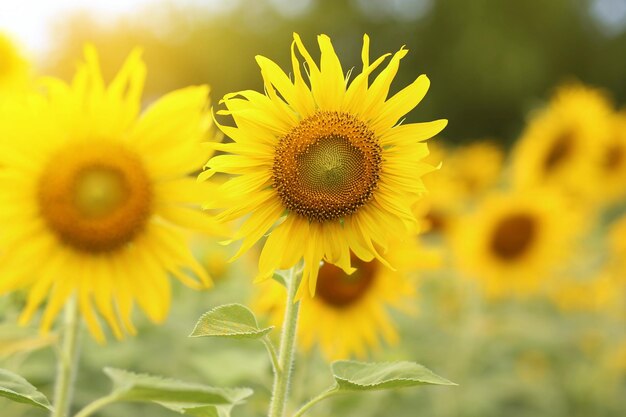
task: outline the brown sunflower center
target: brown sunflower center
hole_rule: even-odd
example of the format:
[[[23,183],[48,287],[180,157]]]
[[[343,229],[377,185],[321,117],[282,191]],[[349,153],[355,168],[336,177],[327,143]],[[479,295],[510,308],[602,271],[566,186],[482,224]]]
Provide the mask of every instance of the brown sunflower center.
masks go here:
[[[116,250],[128,243],[143,229],[151,211],[152,201],[151,183],[139,157],[133,152],[119,144],[107,142],[93,144],[77,143],[70,144],[63,148],[53,157],[41,176],[38,191],[39,211],[49,227],[60,240],[74,249],[95,254]]]
[[[516,214],[502,219],[496,226],[491,239],[491,249],[494,254],[502,260],[509,261],[517,259],[528,251],[536,237],[537,231],[537,224],[535,219],[527,214]]]
[[[378,268],[377,261],[365,262],[353,256],[352,263],[357,270],[351,275],[346,274],[342,269],[332,264],[326,263],[320,268],[317,283],[316,296],[328,305],[338,308],[344,308],[349,306],[361,299],[366,294],[373,284]]]
[[[279,141],[275,154],[273,166],[273,185],[286,208],[312,221],[322,222],[350,215],[371,199],[378,182],[381,166],[381,148],[373,132],[361,121],[350,114],[326,111],[320,111],[303,120]]]
[[[603,166],[607,172],[613,172],[619,170],[623,165],[626,160],[626,155],[623,147],[617,145],[613,145],[607,149],[605,153],[603,162]]]
[[[573,151],[573,138],[571,132],[563,132],[552,144],[544,160],[543,169],[544,167],[544,172],[548,173],[552,171],[564,162],[570,156]]]
[[[430,209],[425,215],[425,219],[428,224],[428,228],[427,232],[436,234],[445,232],[447,225],[447,219],[446,215],[442,211],[434,209]]]

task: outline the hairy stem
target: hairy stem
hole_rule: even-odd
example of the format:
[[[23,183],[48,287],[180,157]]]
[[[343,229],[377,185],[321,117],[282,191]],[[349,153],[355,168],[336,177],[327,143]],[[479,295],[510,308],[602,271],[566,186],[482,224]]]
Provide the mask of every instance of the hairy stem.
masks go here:
[[[269,417],[284,417],[293,365],[293,361],[295,346],[298,315],[300,302],[295,302],[295,297],[298,287],[300,279],[300,270],[298,265],[291,268],[287,282],[287,297],[282,329],[279,352],[278,363],[278,369],[274,375],[274,382],[272,392],[272,397],[269,410]]]
[[[62,330],[62,345],[59,350],[55,384],[55,388],[52,417],[68,417],[72,399],[74,382],[76,371],[79,352],[78,344],[80,323],[76,296],[74,294],[69,300],[65,308],[64,322],[64,326]]]

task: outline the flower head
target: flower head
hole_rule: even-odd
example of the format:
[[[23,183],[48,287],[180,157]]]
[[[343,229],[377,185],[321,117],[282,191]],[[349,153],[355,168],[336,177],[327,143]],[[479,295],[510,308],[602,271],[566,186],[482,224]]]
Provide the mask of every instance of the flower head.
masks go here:
[[[507,296],[524,296],[535,293],[544,287],[545,282],[566,257],[570,256],[575,237],[584,229],[582,218],[567,200],[552,190],[535,189],[505,194],[494,194],[485,199],[475,211],[460,219],[453,233],[453,247],[460,270],[480,283],[487,295],[496,297]]]
[[[95,49],[86,47],[84,60],[70,85],[58,79],[45,79],[46,95],[32,97],[7,109],[4,115],[3,137],[0,143],[0,199],[3,209],[0,213],[1,234],[0,293],[24,288],[28,293],[27,304],[21,316],[21,322],[28,322],[43,302],[47,300],[41,326],[47,330],[67,300],[74,296],[93,336],[100,341],[104,338],[94,307],[118,337],[135,331],[130,319],[133,306],[136,302],[151,320],[165,320],[170,300],[169,272],[195,289],[209,286],[210,279],[188,250],[182,228],[193,228],[212,234],[223,233],[221,225],[199,210],[201,200],[206,200],[209,184],[200,184],[189,176],[209,155],[202,145],[211,123],[207,100],[207,86],[191,87],[173,92],[156,101],[140,116],[141,95],[146,71],[138,50],[133,51],[110,84],[104,84]]]
[[[604,146],[610,133],[612,111],[610,102],[602,91],[575,84],[560,87],[547,107],[534,116],[523,133],[513,153],[513,180],[518,187],[555,186],[575,197],[586,198],[597,194],[595,177],[593,171],[605,156]]]
[[[236,175],[222,186],[222,193],[228,196],[222,218],[230,220],[249,215],[234,237],[243,241],[239,254],[248,249],[269,232],[260,257],[258,278],[267,278],[275,269],[287,269],[304,258],[303,288],[315,293],[319,263],[323,261],[337,265],[346,273],[354,272],[350,254],[365,263],[375,258],[384,265],[389,265],[384,256],[391,238],[411,228],[415,220],[411,207],[424,191],[421,176],[434,168],[421,160],[429,153],[425,141],[440,131],[447,125],[445,120],[424,123],[400,124],[401,118],[421,101],[429,87],[429,80],[423,75],[392,97],[388,97],[390,86],[407,51],[403,48],[393,55],[387,54],[369,63],[369,38],[365,35],[362,53],[363,69],[349,83],[329,38],[324,35],[318,37],[321,54],[321,65],[315,62],[297,34],[292,45],[292,80],[273,62],[262,56],[257,57],[265,87],[265,95],[251,90],[225,95],[223,102],[227,109],[218,111],[218,115],[231,115],[237,127],[219,126],[234,142],[214,146],[228,154],[212,157],[201,177],[206,178],[218,172]],[[370,84],[370,74],[390,57],[389,63]],[[307,65],[308,84],[301,72],[302,58]]]

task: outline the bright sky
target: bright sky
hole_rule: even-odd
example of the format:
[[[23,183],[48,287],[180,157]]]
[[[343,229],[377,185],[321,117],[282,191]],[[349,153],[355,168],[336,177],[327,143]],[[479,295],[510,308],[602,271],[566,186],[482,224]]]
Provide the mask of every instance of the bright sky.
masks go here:
[[[50,23],[61,20],[64,15],[74,11],[88,10],[94,15],[105,21],[140,10],[150,3],[161,3],[165,1],[171,1],[177,4],[184,3],[193,3],[218,10],[232,7],[238,0],[0,0],[0,31],[5,32],[13,37],[29,52],[33,54],[39,54],[44,51],[50,46],[48,34]],[[593,0],[591,4],[591,14],[607,28],[620,33],[626,25],[626,0]],[[272,3],[281,3],[281,9],[288,5],[302,6],[306,8],[312,0],[268,0]],[[393,3],[407,3],[401,0],[397,0]]]
[[[7,33],[11,36],[29,52],[33,54],[38,54],[44,51],[50,46],[48,32],[51,23],[61,20],[63,16],[74,11],[87,10],[100,19],[106,21],[145,8],[147,4],[171,1],[177,4],[192,3],[199,4],[203,7],[219,10],[233,5],[238,0],[102,0],[0,0],[0,31]]]
[[[30,52],[37,53],[48,48],[48,28],[50,23],[69,12],[87,9],[93,12],[97,16],[107,19],[136,10],[155,0],[0,0],[0,30],[12,36]]]

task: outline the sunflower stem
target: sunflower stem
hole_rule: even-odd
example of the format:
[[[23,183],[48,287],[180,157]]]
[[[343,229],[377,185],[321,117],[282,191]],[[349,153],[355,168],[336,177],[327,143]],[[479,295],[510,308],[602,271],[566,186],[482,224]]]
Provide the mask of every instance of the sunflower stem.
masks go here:
[[[281,367],[276,350],[273,344],[266,335],[261,341],[265,346],[271,361],[274,373],[281,373],[282,371]]]
[[[71,402],[79,352],[78,342],[80,324],[76,297],[72,295],[65,306],[64,325],[62,332],[62,345],[58,353],[58,359],[56,375],[54,399],[52,417],[67,417],[70,409]]]
[[[90,403],[77,413],[74,417],[86,417],[90,416],[97,411],[105,406],[115,402],[118,398],[112,394],[107,396],[100,398]]]
[[[299,285],[301,274],[301,270],[298,264],[290,269],[289,276],[287,282],[287,297],[279,350],[278,365],[278,369],[274,373],[274,380],[268,417],[283,417],[285,412],[289,392],[291,375],[293,370],[293,360],[295,348],[297,324],[300,302],[295,300],[296,293]]]
[[[338,394],[338,388],[335,386],[321,393],[317,396],[310,400],[301,407],[292,417],[300,417],[304,415],[309,409],[319,402],[334,395]]]

